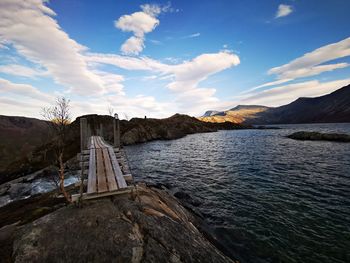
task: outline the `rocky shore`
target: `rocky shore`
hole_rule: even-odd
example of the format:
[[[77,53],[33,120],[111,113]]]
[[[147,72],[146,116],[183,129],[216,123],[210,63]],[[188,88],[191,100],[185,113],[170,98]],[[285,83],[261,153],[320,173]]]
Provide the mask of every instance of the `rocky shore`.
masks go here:
[[[297,140],[302,140],[321,141],[327,141],[346,142],[350,142],[350,135],[345,134],[331,133],[308,132],[307,132],[305,131],[299,131],[301,132],[296,132],[286,137]]]
[[[235,262],[217,249],[213,244],[206,239],[200,230],[201,220],[185,209],[177,199],[166,191],[140,184],[133,189],[132,193],[107,198],[85,201],[82,208],[71,205],[66,206],[63,201],[51,193],[10,204],[0,209],[1,226],[0,233],[0,252],[3,262],[146,262]],[[20,205],[23,209],[17,209]]]

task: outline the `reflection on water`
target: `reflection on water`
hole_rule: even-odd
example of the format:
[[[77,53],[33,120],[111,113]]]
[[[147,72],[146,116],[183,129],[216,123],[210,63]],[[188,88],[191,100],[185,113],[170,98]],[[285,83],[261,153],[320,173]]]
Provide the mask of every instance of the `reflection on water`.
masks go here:
[[[303,130],[327,132],[344,132],[350,134],[350,124],[315,124],[311,125],[282,125],[282,130],[241,130],[191,135],[178,140],[168,141],[158,141],[127,147],[128,156],[135,179],[170,184],[190,194],[203,202],[198,208],[210,225],[214,227],[217,237],[228,247],[231,252],[243,262],[350,262],[350,144],[333,142],[297,141],[284,137],[293,132]]]

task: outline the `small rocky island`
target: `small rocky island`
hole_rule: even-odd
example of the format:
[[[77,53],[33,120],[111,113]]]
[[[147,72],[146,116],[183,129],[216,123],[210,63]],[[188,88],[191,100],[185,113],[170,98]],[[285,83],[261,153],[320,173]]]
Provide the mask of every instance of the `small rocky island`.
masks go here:
[[[350,142],[350,135],[345,134],[333,133],[325,133],[315,132],[299,131],[301,132],[296,132],[286,137],[297,140],[303,140],[322,141],[327,141],[346,142]]]

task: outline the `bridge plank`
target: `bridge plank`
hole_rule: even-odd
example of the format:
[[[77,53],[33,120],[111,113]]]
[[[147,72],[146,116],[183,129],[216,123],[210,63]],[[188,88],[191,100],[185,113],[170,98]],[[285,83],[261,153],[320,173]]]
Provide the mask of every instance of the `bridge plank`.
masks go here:
[[[108,151],[106,147],[105,147],[102,149],[104,161],[106,173],[107,181],[108,185],[108,189],[109,191],[113,191],[118,189],[117,183],[115,178]]]
[[[123,188],[127,187],[127,184],[124,178],[115,154],[114,151],[113,147],[108,144],[102,140],[101,136],[99,139],[99,140],[102,145],[108,149],[109,155],[112,165],[114,172],[115,177],[117,181],[118,185],[119,188]]]
[[[117,181],[118,185],[119,188],[123,188],[127,187],[127,185],[117,160],[112,147],[107,147],[110,157],[112,165],[114,172],[115,177]]]
[[[99,143],[99,137],[95,136],[95,147],[97,148],[101,148],[101,145]]]
[[[108,191],[107,185],[105,172],[103,158],[101,147],[96,149],[97,171],[98,190],[99,193]]]
[[[90,148],[89,164],[88,181],[87,193],[89,194],[97,192],[96,191],[96,165],[95,150],[94,148]],[[92,142],[92,139],[91,140]]]

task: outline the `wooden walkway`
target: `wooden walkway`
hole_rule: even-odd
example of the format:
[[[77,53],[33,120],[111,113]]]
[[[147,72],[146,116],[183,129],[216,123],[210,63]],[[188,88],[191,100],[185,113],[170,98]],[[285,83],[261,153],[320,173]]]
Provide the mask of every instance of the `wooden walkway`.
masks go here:
[[[89,154],[89,166],[88,173],[87,194],[91,194],[108,192],[115,191],[119,189],[127,188],[127,185],[113,149],[113,147],[106,143],[104,141],[100,136],[91,136],[89,140],[89,146],[88,144]]]

